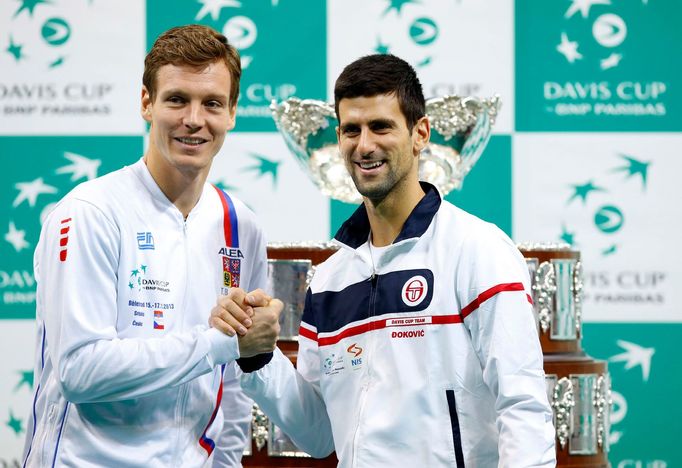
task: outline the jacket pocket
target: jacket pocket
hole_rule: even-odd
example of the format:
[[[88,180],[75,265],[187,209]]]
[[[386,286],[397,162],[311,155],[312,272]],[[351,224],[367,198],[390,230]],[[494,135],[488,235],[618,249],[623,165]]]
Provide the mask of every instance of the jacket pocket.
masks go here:
[[[446,398],[447,400],[454,446],[455,457],[458,468],[465,468],[460,428],[459,419],[457,411],[455,395],[454,390],[446,390]]]

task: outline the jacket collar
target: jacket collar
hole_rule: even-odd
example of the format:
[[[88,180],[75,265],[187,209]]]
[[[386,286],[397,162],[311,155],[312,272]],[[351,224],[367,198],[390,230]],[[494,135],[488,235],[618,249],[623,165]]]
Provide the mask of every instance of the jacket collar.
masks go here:
[[[407,239],[419,237],[426,231],[439,208],[441,203],[441,198],[436,188],[432,185],[426,182],[421,181],[420,184],[425,193],[425,195],[418,203],[412,211],[405,222],[398,236],[393,243],[394,244]],[[337,241],[355,249],[367,242],[370,231],[370,225],[366,209],[363,202],[358,208],[342,225],[334,237]]]

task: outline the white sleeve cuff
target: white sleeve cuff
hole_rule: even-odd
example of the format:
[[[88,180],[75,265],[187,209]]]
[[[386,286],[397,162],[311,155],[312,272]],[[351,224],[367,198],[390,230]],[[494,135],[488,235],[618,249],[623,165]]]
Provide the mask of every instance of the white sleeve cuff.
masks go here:
[[[239,348],[236,336],[231,337],[214,328],[209,328],[202,333],[208,339],[209,345],[209,351],[208,356],[211,362],[212,366],[225,364],[239,358]]]

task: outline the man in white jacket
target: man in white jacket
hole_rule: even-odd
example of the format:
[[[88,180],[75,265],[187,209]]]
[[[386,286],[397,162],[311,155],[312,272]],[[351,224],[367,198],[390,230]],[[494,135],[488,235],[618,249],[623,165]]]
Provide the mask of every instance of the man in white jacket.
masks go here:
[[[239,288],[250,290],[266,284],[266,242],[252,212],[241,202],[206,182],[211,164],[234,124],[241,71],[239,55],[224,36],[204,26],[194,25],[170,29],[159,37],[146,57],[141,98],[142,117],[150,124],[149,148],[137,163],[80,185],[60,201],[43,226],[34,262],[37,281],[37,338],[34,397],[24,456],[24,467],[201,467],[213,456],[214,466],[239,466],[252,405],[239,389],[234,362],[241,355],[237,338],[208,327],[209,314],[217,299],[222,308],[242,307],[250,311]],[[259,321],[253,339],[273,343],[278,329]]]
[[[334,236],[339,250],[317,269],[307,294],[301,326],[296,370],[280,351],[240,361],[242,386],[261,408],[300,448],[319,458],[335,450],[341,467],[550,467],[556,465],[552,412],[546,395],[542,354],[532,312],[528,271],[522,256],[508,237],[497,228],[443,201],[434,186],[418,181],[419,155],[431,137],[421,86],[414,70],[404,61],[388,54],[363,57],[346,67],[334,85],[339,148],[351,176],[364,202]],[[245,317],[236,309],[232,314],[217,308],[211,322],[221,329]]]

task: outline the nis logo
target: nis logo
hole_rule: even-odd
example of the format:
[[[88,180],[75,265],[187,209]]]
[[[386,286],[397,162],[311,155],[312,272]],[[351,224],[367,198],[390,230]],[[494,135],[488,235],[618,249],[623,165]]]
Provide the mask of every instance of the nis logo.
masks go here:
[[[363,352],[363,348],[359,347],[356,342],[354,343],[347,348],[347,352],[352,355],[351,362],[352,367],[356,367],[362,364],[362,360],[361,356]]]

